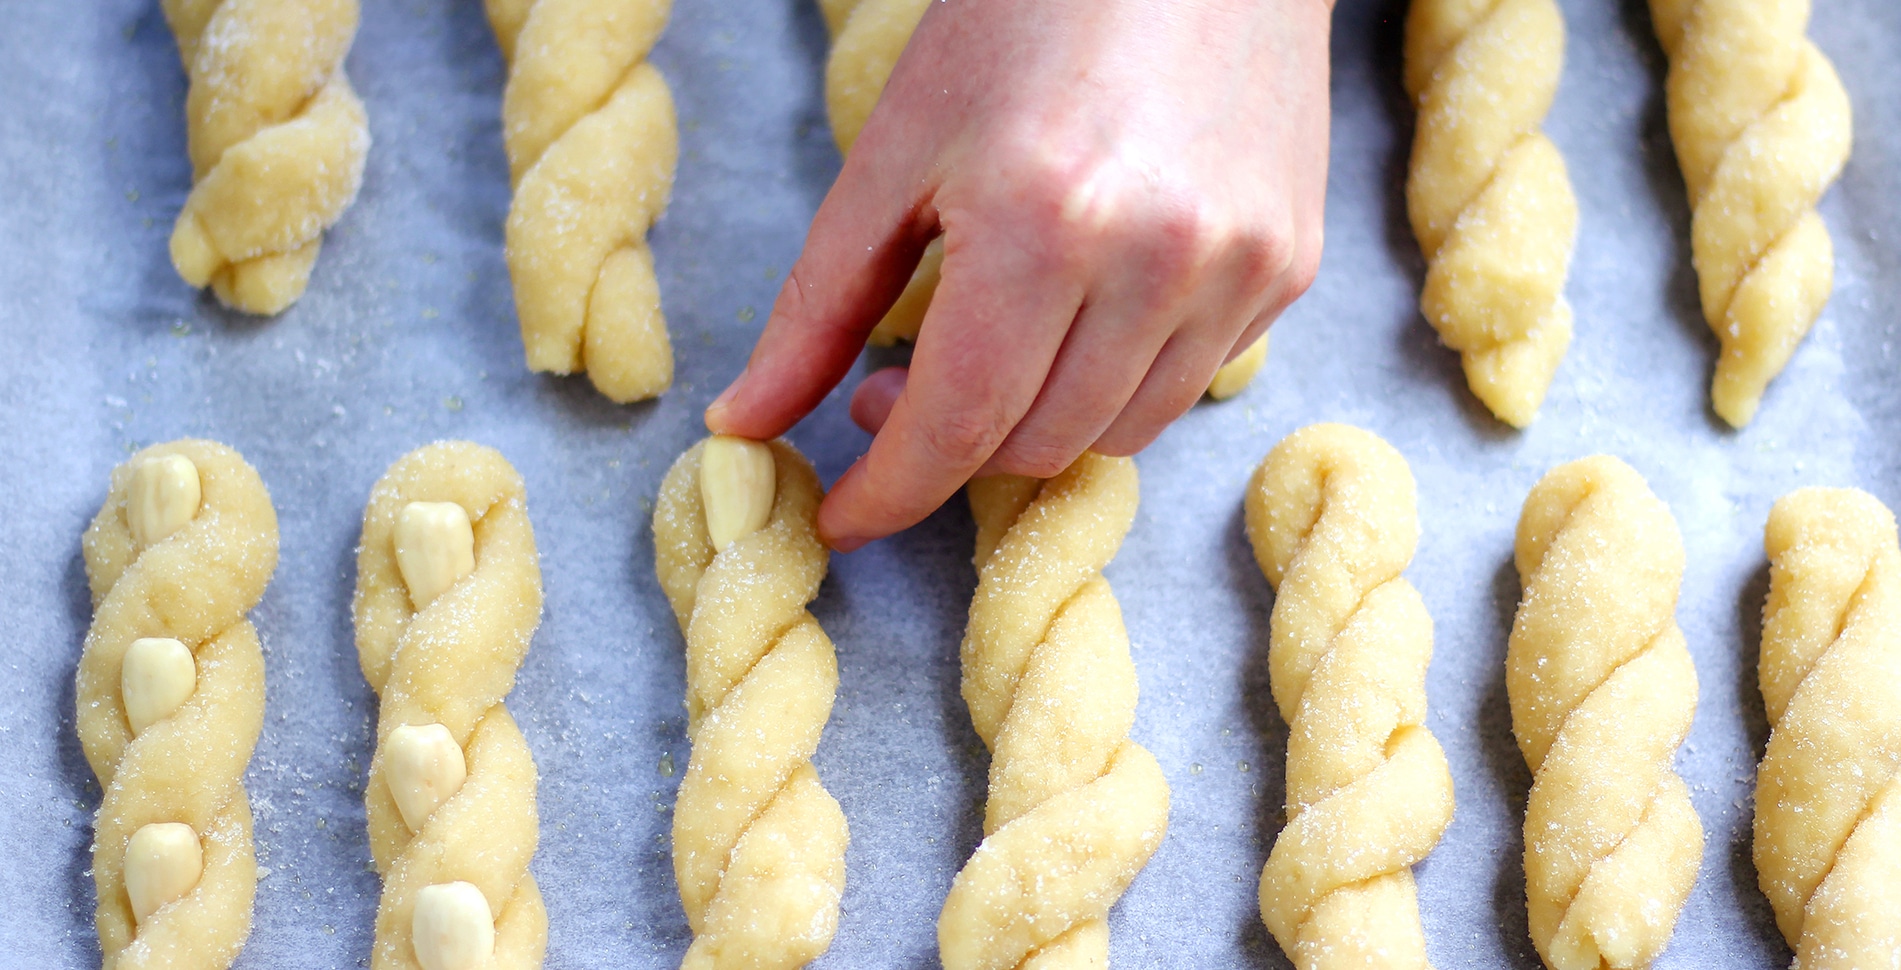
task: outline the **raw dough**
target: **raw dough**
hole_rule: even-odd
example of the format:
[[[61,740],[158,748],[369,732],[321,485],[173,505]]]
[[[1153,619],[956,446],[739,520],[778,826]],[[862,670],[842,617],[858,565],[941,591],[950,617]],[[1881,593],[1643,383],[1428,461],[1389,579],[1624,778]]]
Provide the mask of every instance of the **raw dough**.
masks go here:
[[[1445,755],[1423,722],[1426,712],[1425,677],[1432,650],[1432,622],[1421,598],[1400,573],[1412,559],[1419,533],[1413,476],[1401,454],[1369,431],[1322,423],[1297,431],[1275,447],[1256,470],[1245,499],[1247,529],[1259,566],[1276,591],[1269,658],[1274,698],[1290,728],[1287,773],[1287,823],[1274,844],[1259,887],[1262,918],[1296,967],[1307,970],[1354,967],[1429,968],[1411,868],[1436,846],[1454,812],[1453,790]]]
[[[244,614],[258,603],[277,563],[278,529],[269,495],[257,474],[234,450],[213,441],[180,440],[143,449],[114,471],[108,497],[84,536],[83,549],[95,612],[76,676],[77,728],[84,752],[105,793],[95,823],[92,872],[97,890],[97,926],[106,968],[228,968],[249,934],[257,874],[248,797],[241,782],[261,729],[264,703],[263,659],[257,633]],[[202,840],[204,871],[189,893],[138,923],[125,888],[123,861],[131,834],[149,823],[187,823]],[[178,708],[133,736],[121,694],[122,661],[131,642],[142,637],[176,638],[192,652],[197,669],[196,686]],[[127,522],[127,498],[134,471],[144,460],[181,454],[196,466],[202,497],[198,513],[178,531],[141,548]]]
[[[646,233],[667,206],[677,162],[679,137],[669,85],[646,58],[667,23],[669,0],[487,0],[488,17],[510,70],[501,114],[514,194],[506,224],[506,252],[528,367],[533,371],[569,374],[584,370],[600,393],[621,403],[657,397],[670,386],[674,363]]]
[[[1118,603],[1102,573],[1132,524],[1140,494],[1133,461],[1086,453],[1067,470],[1046,481],[1010,475],[974,480],[968,488],[978,532],[975,561],[979,578],[962,647],[963,691],[976,732],[992,752],[983,841],[953,883],[938,923],[940,957],[946,970],[1044,970],[1107,966],[1109,910],[1143,867],[1167,831],[1169,788],[1152,754],[1128,738],[1137,700],[1136,674]]]
[[[376,970],[418,967],[410,938],[416,895],[427,886],[462,881],[479,888],[495,918],[493,970],[539,967],[546,947],[547,916],[529,864],[537,844],[536,771],[527,743],[503,703],[539,623],[542,597],[537,552],[520,476],[498,451],[466,442],[447,441],[424,446],[399,459],[374,486],[364,513],[353,610],[360,666],[380,701],[375,754],[365,791],[368,836],[376,869],[383,879],[371,965]],[[398,565],[394,534],[402,510],[412,502],[454,502],[466,512],[474,531],[474,569],[419,611],[414,610]],[[466,755],[466,779],[413,834],[404,822],[386,779],[386,741],[397,727],[442,724]]]
[[[1782,370],[1826,302],[1832,287],[1833,243],[1814,205],[1844,167],[1850,151],[1852,120],[1849,100],[1829,60],[1805,37],[1811,0],[1650,0],[1656,32],[1671,61],[1666,87],[1669,124],[1692,209],[1692,251],[1704,314],[1721,345],[1711,392],[1713,409],[1733,427],[1749,423],[1769,382]]]
[[[690,760],[674,810],[673,853],[682,900],[695,938],[681,966],[691,970],[719,967],[790,968],[802,966],[827,950],[836,930],[845,877],[846,821],[838,804],[821,785],[811,761],[834,700],[838,678],[833,645],[807,609],[828,569],[829,553],[815,535],[815,513],[824,494],[810,463],[789,444],[774,440],[775,495],[768,524],[714,552],[701,497],[700,465],[704,441],[677,459],[661,485],[654,516],[656,571],[686,638]]]
[[[1515,735],[1533,776],[1524,830],[1530,936],[1551,970],[1645,967],[1664,949],[1702,862],[1703,834],[1686,785],[1673,769],[1674,754],[1690,728],[1697,697],[1697,676],[1674,614],[1685,559],[1676,520],[1635,471],[1618,459],[1599,455],[1565,464],[1548,472],[1527,496],[1517,530],[1515,560],[1524,590],[1508,644],[1506,681]]]
[[[190,81],[186,109],[194,186],[175,224],[169,251],[178,274],[194,287],[210,286],[224,304],[252,314],[276,314],[297,300],[305,290],[325,232],[356,199],[370,142],[365,113],[342,68],[359,22],[358,0],[162,0],[162,8],[175,36]]]
[[[1572,336],[1572,309],[1562,294],[1576,233],[1577,209],[1564,161],[1540,127],[1556,92],[1564,51],[1564,23],[1555,0],[1413,0],[1405,27],[1404,78],[1419,113],[1406,190],[1409,219],[1428,264],[1420,308],[1446,346],[1460,353],[1471,391],[1503,422],[1522,429],[1534,419]]]
[[[931,0],[819,0],[821,11],[834,40],[826,71],[826,102],[835,140],[842,154],[848,153],[872,112],[899,58],[929,5]],[[866,339],[871,346],[890,347],[900,342],[915,343],[939,280],[944,256],[942,236],[929,243],[904,290]],[[1245,390],[1265,360],[1269,341],[1265,332],[1220,369],[1211,380],[1208,395],[1222,401]]]
[[[1772,731],[1757,777],[1754,858],[1761,887],[1772,903],[1799,970],[1847,970],[1894,966],[1901,957],[1901,612],[1901,556],[1894,517],[1880,502],[1860,490],[1811,488],[1789,494],[1774,504],[1764,541],[1771,565],[1771,586],[1765,610],[1760,662],[1760,686]]]

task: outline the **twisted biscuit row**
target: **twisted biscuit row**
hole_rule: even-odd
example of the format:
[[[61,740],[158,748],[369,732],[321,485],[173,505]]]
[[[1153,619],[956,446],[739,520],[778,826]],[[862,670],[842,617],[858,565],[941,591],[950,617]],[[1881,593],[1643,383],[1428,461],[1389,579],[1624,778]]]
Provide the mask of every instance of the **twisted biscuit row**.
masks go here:
[[[1423,722],[1426,710],[1425,677],[1432,650],[1432,622],[1417,592],[1400,574],[1412,557],[1419,533],[1412,476],[1399,452],[1369,432],[1341,425],[1312,425],[1278,443],[1257,469],[1246,493],[1246,525],[1258,563],[1275,591],[1269,659],[1273,695],[1290,731],[1287,765],[1287,824],[1276,840],[1260,879],[1260,914],[1282,948],[1302,970],[1353,966],[1428,967],[1411,866],[1431,852],[1453,817],[1453,790],[1445,755]]]
[[[1555,96],[1564,50],[1564,24],[1555,0],[1413,0],[1405,26],[1404,80],[1419,113],[1406,187],[1408,215],[1428,265],[1420,309],[1447,347],[1459,352],[1471,391],[1501,420],[1520,429],[1533,421],[1572,336],[1572,310],[1562,293],[1576,233],[1577,209],[1563,158],[1540,128]]]
[[[377,483],[364,512],[353,610],[360,667],[380,701],[376,749],[365,794],[369,839],[376,868],[383,879],[371,966],[377,969],[467,970],[539,967],[546,944],[548,918],[529,864],[537,843],[536,770],[525,740],[503,702],[540,619],[541,587],[536,547],[519,475],[498,452],[467,442],[439,442],[398,459]]]
[[[1108,959],[1107,913],[1159,845],[1167,828],[1170,790],[1152,754],[1126,737],[1134,720],[1138,684],[1118,603],[1102,573],[1133,522],[1139,494],[1133,461],[1085,453],[1067,471],[1047,481],[1011,476],[977,479],[968,488],[977,528],[976,562],[979,578],[962,647],[963,693],[977,734],[992,752],[983,841],[954,880],[938,922],[939,953],[946,970],[992,970],[1103,967]]]
[[[274,315],[302,296],[326,231],[353,201],[360,185],[370,140],[364,110],[342,68],[354,36],[359,14],[357,0],[163,0],[162,6],[190,78],[186,109],[194,186],[175,224],[169,251],[178,274],[194,287],[210,286],[224,304],[250,313]]]
[[[661,485],[653,522],[658,576],[686,638],[688,731],[693,748],[674,812],[673,861],[681,898],[695,936],[682,967],[795,968],[827,950],[836,929],[845,877],[846,819],[810,763],[835,698],[838,671],[832,644],[807,609],[827,570],[829,555],[815,533],[815,516],[823,493],[812,466],[790,444],[715,437],[693,447],[675,462]]]
[[[1696,877],[1704,846],[1701,824],[1672,761],[1694,718],[1698,682],[1685,641],[1673,617],[1685,555],[1674,518],[1636,472],[1616,458],[1597,456],[1564,464],[1546,474],[1527,496],[1518,526],[1514,557],[1524,590],[1507,646],[1507,687],[1515,736],[1533,776],[1524,829],[1528,912],[1532,941],[1552,970],[1644,967],[1662,951]]]
[[[645,60],[669,18],[669,0],[487,0],[488,17],[510,70],[503,103],[503,130],[514,193],[506,224],[506,252],[528,366],[532,371],[568,374],[583,370],[603,395],[622,403],[656,397],[672,383],[673,359],[646,233],[666,207],[677,163],[678,138],[673,99],[663,76]]]
[[[1669,125],[1692,208],[1692,253],[1704,315],[1722,345],[1711,390],[1713,408],[1733,427],[1749,423],[1769,382],[1781,371],[1827,301],[1834,277],[1832,241],[1814,205],[1843,169],[1850,151],[1852,121],[1849,100],[1830,62],[1806,37],[1810,0],[1650,0],[1656,32],[1670,60],[1666,91]]]
[[[1893,965],[1901,956],[1901,554],[1893,515],[1874,498],[1858,490],[1809,488],[1786,495],[1773,506],[1764,542],[1771,565],[1771,585],[1764,615],[1759,671],[1762,695],[1772,730],[1757,776],[1754,859],[1761,888],[1773,905],[1779,926],[1796,955],[1797,970],[1848,970]]]
[[[257,875],[249,801],[242,780],[261,728],[264,702],[263,658],[256,631],[244,615],[258,602],[276,565],[278,542],[276,515],[258,474],[234,451],[211,441],[182,440],[145,448],[114,471],[108,498],[84,535],[83,550],[95,611],[76,674],[77,731],[89,764],[105,792],[95,820],[92,873],[97,889],[96,923],[106,968],[228,967],[248,935]]]

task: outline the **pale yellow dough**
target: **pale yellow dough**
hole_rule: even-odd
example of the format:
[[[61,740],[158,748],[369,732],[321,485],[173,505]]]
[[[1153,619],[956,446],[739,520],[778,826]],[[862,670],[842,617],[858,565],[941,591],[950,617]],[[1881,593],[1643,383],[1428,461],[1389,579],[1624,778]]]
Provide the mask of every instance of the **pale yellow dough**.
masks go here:
[[[1535,417],[1571,339],[1573,315],[1563,291],[1576,233],[1577,209],[1563,158],[1540,128],[1556,92],[1564,51],[1564,25],[1556,0],[1412,0],[1405,27],[1404,78],[1419,113],[1406,190],[1409,218],[1428,265],[1420,309],[1447,347],[1460,353],[1470,389],[1501,421],[1523,429]]]
[[[1656,32],[1671,62],[1666,87],[1669,125],[1692,208],[1692,254],[1704,313],[1721,346],[1711,390],[1713,409],[1733,427],[1750,422],[1769,382],[1782,370],[1824,306],[1832,289],[1833,243],[1814,205],[1843,168],[1850,153],[1852,120],[1849,99],[1829,60],[1805,37],[1811,0],[1650,0]]]
[[[1772,571],[1761,644],[1760,685],[1772,732],[1757,775],[1754,856],[1760,886],[1775,908],[1779,927],[1796,954],[1796,970],[1859,970],[1901,963],[1901,556],[1894,517],[1880,502],[1860,490],[1807,488],[1781,498],[1770,513],[1764,540]]]
[[[537,844],[536,769],[525,740],[504,704],[539,622],[542,597],[537,551],[521,478],[499,452],[476,444],[449,441],[424,446],[399,459],[374,486],[364,513],[353,607],[359,661],[366,680],[379,696],[377,746],[365,791],[368,837],[375,866],[383,881],[370,966],[376,970],[419,968],[410,932],[417,896],[425,887],[461,881],[477,887],[494,919],[494,955],[484,970],[540,967],[547,942],[547,916],[529,865]],[[411,502],[455,503],[465,512],[473,530],[474,569],[418,611],[398,566],[395,532],[400,515]],[[466,779],[412,832],[400,813],[387,780],[387,742],[397,727],[444,726],[466,759]]]
[[[795,968],[814,960],[828,948],[836,930],[845,877],[846,819],[811,764],[837,690],[834,647],[807,608],[827,571],[829,554],[815,533],[815,517],[823,492],[812,466],[791,445],[773,441],[775,494],[766,524],[715,552],[708,530],[700,478],[704,441],[677,459],[661,485],[653,519],[657,574],[686,637],[688,727],[692,751],[673,814],[674,869],[694,939],[681,965],[688,970]]]
[[[1134,462],[1085,452],[1068,470],[1047,481],[1011,476],[977,479],[967,487],[977,530],[976,564],[979,578],[962,647],[963,691],[976,732],[992,752],[983,841],[953,883],[938,923],[939,952],[945,970],[1047,970],[1107,966],[1107,914],[1160,844],[1168,826],[1169,788],[1152,754],[1128,738],[1137,702],[1136,674],[1117,599],[1101,574],[1132,525],[1140,495]]]
[[[1432,650],[1432,622],[1419,595],[1401,574],[1412,558],[1419,534],[1413,476],[1401,455],[1374,434],[1344,425],[1320,424],[1297,431],[1275,447],[1256,470],[1245,495],[1246,526],[1258,563],[1276,593],[1271,623],[1270,670],[1274,698],[1289,727],[1286,821],[1263,870],[1260,887],[1260,914],[1281,947],[1299,970],[1375,967],[1429,968],[1411,868],[1435,847],[1454,814],[1453,787],[1443,750],[1425,725],[1425,677]]]
[[[657,397],[672,384],[673,358],[647,233],[667,206],[677,163],[679,134],[668,83],[646,59],[665,26],[672,6],[668,0],[487,0],[488,17],[509,68],[501,115],[514,192],[506,224],[506,253],[527,363],[531,371],[570,374],[584,370],[599,392],[621,403]]]
[[[1674,615],[1685,554],[1674,518],[1637,472],[1616,458],[1600,455],[1561,465],[1545,475],[1527,497],[1517,529],[1515,558],[1523,592],[1508,644],[1506,682],[1515,736],[1533,775],[1524,830],[1530,936],[1552,970],[1644,967],[1664,949],[1702,863],[1703,833],[1686,787],[1672,762],[1691,725],[1697,697],[1697,675]]]
[[[114,471],[108,498],[84,535],[83,550],[95,613],[78,667],[76,725],[84,753],[105,792],[95,822],[92,873],[97,891],[96,923],[106,970],[223,968],[231,965],[249,933],[257,876],[248,796],[241,782],[262,725],[264,699],[263,659],[257,634],[245,615],[260,599],[277,563],[278,525],[267,491],[255,471],[234,450],[211,441],[180,440],[143,449]],[[126,887],[124,860],[131,835],[152,823],[185,823],[201,838],[203,873],[184,896],[137,921]],[[176,638],[192,653],[197,684],[176,709],[134,734],[121,690],[124,657],[135,639]],[[143,546],[128,523],[128,490],[140,464],[166,456],[184,456],[195,467],[203,498],[195,513],[178,531]]]
[[[819,0],[819,5],[834,41],[826,71],[826,104],[835,139],[841,153],[848,153],[872,112],[898,60],[932,0]],[[871,346],[890,347],[902,342],[915,343],[939,282],[945,251],[941,236],[927,246],[905,289],[866,339]],[[1225,364],[1212,379],[1207,394],[1218,401],[1232,397],[1246,388],[1265,361],[1269,340],[1265,333]]]
[[[189,78],[186,110],[194,186],[175,224],[169,251],[178,274],[194,287],[210,286],[224,304],[255,315],[279,313],[303,294],[326,231],[356,199],[370,142],[365,113],[342,68],[358,24],[358,0],[161,0]]]

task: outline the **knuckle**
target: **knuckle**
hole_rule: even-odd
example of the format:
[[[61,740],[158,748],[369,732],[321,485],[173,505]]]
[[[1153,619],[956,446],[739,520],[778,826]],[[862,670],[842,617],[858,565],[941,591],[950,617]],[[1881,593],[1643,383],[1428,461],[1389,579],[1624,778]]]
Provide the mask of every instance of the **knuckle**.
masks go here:
[[[1075,459],[1078,450],[1047,439],[1019,439],[1013,436],[1005,442],[991,459],[993,466],[1006,473],[1042,478],[1054,477],[1066,469]]]
[[[1240,232],[1234,246],[1241,284],[1246,292],[1256,295],[1264,294],[1279,284],[1285,284],[1297,263],[1298,250],[1291,231],[1273,222],[1262,222]]]
[[[1013,421],[1000,409],[979,407],[943,411],[920,423],[919,433],[927,450],[947,465],[962,468],[976,468],[994,453],[1008,436]]]

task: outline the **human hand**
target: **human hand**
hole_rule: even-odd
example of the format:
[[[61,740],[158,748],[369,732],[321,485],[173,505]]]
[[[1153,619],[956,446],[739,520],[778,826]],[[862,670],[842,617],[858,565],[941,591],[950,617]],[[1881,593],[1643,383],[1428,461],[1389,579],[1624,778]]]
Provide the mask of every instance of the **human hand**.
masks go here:
[[[876,435],[868,452],[837,481],[819,512],[820,534],[843,552],[918,522],[977,474],[1055,475],[1085,450],[1133,455],[1197,400],[1223,361],[1248,346],[1310,284],[1320,257],[1328,127],[1326,0],[954,0],[931,3],[818,213],[745,371],[706,411],[710,430],[756,438],[776,437],[815,407],[847,373],[870,331],[903,288],[927,243],[943,235],[942,280],[926,314],[909,370],[893,367],[869,376],[854,393],[852,417]]]

